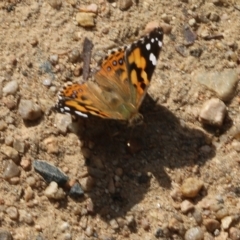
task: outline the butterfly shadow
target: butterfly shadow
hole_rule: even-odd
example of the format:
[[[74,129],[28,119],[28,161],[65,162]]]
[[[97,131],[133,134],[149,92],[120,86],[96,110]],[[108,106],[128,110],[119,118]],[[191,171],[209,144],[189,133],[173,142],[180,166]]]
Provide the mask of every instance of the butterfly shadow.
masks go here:
[[[210,141],[205,133],[199,129],[187,127],[171,112],[166,108],[156,104],[151,97],[147,95],[140,110],[144,117],[144,124],[130,128],[118,121],[108,120],[93,118],[84,121],[85,129],[78,137],[87,145],[91,144],[91,155],[86,161],[89,173],[92,177],[96,179],[97,184],[89,194],[94,204],[96,213],[103,218],[107,218],[123,217],[135,206],[142,200],[149,189],[155,188],[159,192],[159,187],[165,189],[170,189],[172,186],[172,182],[182,182],[179,179],[186,177],[180,170],[195,166],[202,165],[208,160],[215,156],[215,147],[209,145]]]

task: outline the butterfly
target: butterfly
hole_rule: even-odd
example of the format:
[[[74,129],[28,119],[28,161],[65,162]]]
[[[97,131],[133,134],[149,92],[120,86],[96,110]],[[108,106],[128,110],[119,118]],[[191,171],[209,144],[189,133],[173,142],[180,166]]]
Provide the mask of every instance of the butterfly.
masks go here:
[[[62,113],[69,113],[73,115],[77,115],[83,117],[88,117],[89,114],[101,117],[101,118],[123,120],[129,121],[130,125],[134,121],[139,122],[135,119],[142,119],[142,116],[139,111],[140,106],[146,94],[162,48],[163,40],[163,31],[160,27],[154,29],[147,35],[127,46],[114,50],[103,60],[94,76],[95,81],[88,81],[84,83],[69,83],[65,85],[58,95],[58,100],[55,106],[56,110]]]

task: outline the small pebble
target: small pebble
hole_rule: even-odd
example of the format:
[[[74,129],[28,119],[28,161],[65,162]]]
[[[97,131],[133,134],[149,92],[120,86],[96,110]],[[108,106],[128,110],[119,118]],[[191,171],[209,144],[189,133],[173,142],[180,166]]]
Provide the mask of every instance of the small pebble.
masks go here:
[[[0,229],[0,239],[3,240],[13,240],[11,233],[9,231],[2,229]]]
[[[194,26],[196,24],[196,20],[193,18],[191,18],[188,23],[189,23],[190,26]]]
[[[79,179],[79,182],[83,190],[84,191],[88,192],[91,191],[95,184],[95,182],[94,177],[93,179],[90,175],[89,177]]]
[[[19,216],[19,214],[17,208],[13,206],[8,207],[6,210],[7,215],[8,213],[9,218],[13,220],[17,220]]]
[[[31,161],[30,158],[26,157],[22,157],[20,162],[20,166],[25,170],[29,170],[31,165]]]
[[[212,233],[216,230],[218,229],[219,231],[220,227],[220,224],[217,220],[213,219],[205,219],[203,220],[203,224],[207,229],[208,231]]]
[[[8,146],[12,146],[13,142],[14,141],[12,136],[8,135],[5,137],[5,144]]]
[[[85,231],[85,234],[89,237],[91,237],[93,234],[93,228],[90,226],[88,226]]]
[[[96,17],[96,14],[92,13],[80,12],[76,14],[76,20],[80,26],[85,27],[91,27],[95,26],[94,18]]]
[[[30,213],[25,210],[19,210],[19,221],[25,223],[29,224],[27,225],[32,225],[34,221],[31,213]]]
[[[59,58],[57,54],[54,54],[49,56],[49,61],[54,65],[56,65],[58,62]]]
[[[200,111],[199,118],[202,123],[211,125],[216,126],[222,126],[226,113],[227,112],[225,104],[220,100],[216,98],[212,98],[212,99],[206,101],[203,105]]]
[[[36,179],[32,176],[29,176],[26,180],[27,184],[32,187],[35,187],[36,183]]]
[[[43,79],[42,84],[47,87],[50,87],[52,84],[52,80],[49,78],[45,78],[47,79]]]
[[[58,188],[58,186],[56,182],[51,182],[47,188],[46,188],[44,192],[45,196],[46,196],[51,199],[57,199],[57,200],[65,198],[65,192],[62,190],[64,189]]]
[[[112,221],[111,219],[109,223],[112,228],[112,229],[117,230],[119,227],[118,222],[114,219],[112,219]]]
[[[224,230],[228,230],[233,220],[232,216],[227,216],[222,219],[221,220],[221,225]]]
[[[68,222],[63,222],[60,227],[60,229],[63,233],[64,232],[70,228],[70,226]]]
[[[26,202],[27,202],[33,198],[34,194],[32,188],[29,186],[28,186],[25,191],[24,194],[24,198]]]
[[[147,231],[150,229],[150,225],[148,220],[145,218],[144,217],[141,221],[141,225],[144,230]]]
[[[199,192],[202,188],[203,186],[203,182],[201,180],[194,178],[189,178],[185,180],[181,187],[181,192],[183,196],[187,197],[192,198],[196,197]]]
[[[13,143],[13,148],[18,152],[23,154],[25,151],[25,144],[23,140],[22,139],[18,139],[16,138]]]
[[[51,7],[57,10],[59,10],[61,8],[62,4],[62,0],[49,0],[48,2]]]
[[[202,240],[204,238],[204,234],[202,229],[199,227],[195,227],[191,228],[186,231],[184,239],[187,240]]]
[[[56,167],[52,165],[45,161],[38,160],[34,160],[33,163],[34,170],[40,174],[44,179],[47,183],[54,182],[55,182],[60,186],[65,186],[69,179],[68,178],[65,174]]]
[[[188,213],[188,212],[193,210],[194,209],[194,205],[189,201],[188,200],[184,200],[181,204],[181,210],[184,214]]]
[[[195,209],[194,213],[193,211],[193,216],[195,220],[198,225],[202,224],[203,219],[202,216],[201,212],[197,209]]]
[[[74,63],[78,62],[80,59],[80,55],[81,57],[80,51],[76,48],[75,48],[68,54],[68,58],[69,62]]]
[[[229,231],[229,236],[231,240],[240,240],[240,229],[239,229],[235,227],[231,227]]]
[[[168,224],[168,228],[172,231],[180,233],[183,229],[183,223],[179,221],[179,220],[174,217],[170,219]]]
[[[72,122],[72,117],[70,115],[57,113],[56,115],[55,113],[55,116],[54,123],[57,128],[62,134],[66,134],[68,129],[68,127]]]
[[[42,111],[38,104],[30,100],[27,100],[21,99],[19,105],[18,109],[18,113],[19,113],[23,120],[35,120],[41,117],[42,115]]]
[[[10,160],[11,161],[7,161],[7,162],[4,169],[3,174],[3,178],[6,179],[10,179],[14,177],[16,177],[20,175],[20,170],[18,166],[12,161]]]
[[[236,85],[238,82],[238,74],[236,69],[228,69],[221,72],[220,71],[216,72],[211,71],[209,72],[199,72],[195,74],[194,75],[194,80],[204,85],[210,89],[216,92],[221,100],[225,101],[229,101],[234,95],[236,89]]]
[[[56,154],[59,152],[58,139],[59,138],[55,137],[51,136],[52,137],[49,137],[43,140],[43,145],[44,149],[47,149],[45,150],[49,153]]]
[[[85,7],[81,7],[79,10],[81,11],[79,12],[91,12],[96,14],[98,11],[98,5],[94,3],[91,4]]]
[[[14,80],[13,80],[9,82],[3,87],[3,93],[6,95],[12,94],[13,95],[17,92],[18,88],[18,82]]]
[[[119,3],[119,9],[123,11],[126,10],[127,10],[133,5],[133,1],[131,0],[119,0],[118,5]]]

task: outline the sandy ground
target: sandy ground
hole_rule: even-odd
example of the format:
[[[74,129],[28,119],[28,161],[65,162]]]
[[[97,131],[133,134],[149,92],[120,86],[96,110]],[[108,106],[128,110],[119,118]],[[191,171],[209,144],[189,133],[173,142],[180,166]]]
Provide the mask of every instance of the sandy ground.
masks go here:
[[[4,239],[96,239],[240,239],[240,188],[239,133],[240,129],[239,106],[239,82],[234,82],[232,93],[224,102],[227,110],[223,123],[216,127],[202,124],[199,120],[199,112],[206,101],[212,98],[220,98],[217,94],[218,84],[216,79],[215,89],[210,89],[195,80],[196,74],[220,73],[227,69],[239,73],[240,55],[240,1],[201,1],[191,0],[187,1],[147,0],[131,1],[120,0],[116,1],[84,1],[70,0],[32,1],[0,1],[0,97],[0,134],[1,138],[0,165],[2,176],[0,187],[0,237]],[[92,58],[90,66],[92,70],[109,49],[131,43],[142,35],[147,24],[157,24],[164,27],[164,46],[147,95],[140,110],[144,117],[144,124],[130,129],[125,125],[116,121],[93,118],[75,120],[68,129],[59,130],[70,119],[65,116],[60,116],[52,110],[57,98],[57,93],[66,81],[81,81],[82,63],[81,54],[85,37],[91,40],[93,44]],[[79,181],[86,194],[77,200],[68,195],[68,190],[58,187],[59,197],[49,197],[45,191],[49,186],[33,168],[33,160],[45,160],[62,170],[70,179]],[[94,14],[87,12],[94,21],[94,27],[81,27],[75,19],[80,8],[84,9],[92,3],[96,4],[98,10],[93,9]],[[30,100],[36,119],[25,121],[19,111],[21,100]],[[194,192],[192,196],[186,194],[186,188]]]

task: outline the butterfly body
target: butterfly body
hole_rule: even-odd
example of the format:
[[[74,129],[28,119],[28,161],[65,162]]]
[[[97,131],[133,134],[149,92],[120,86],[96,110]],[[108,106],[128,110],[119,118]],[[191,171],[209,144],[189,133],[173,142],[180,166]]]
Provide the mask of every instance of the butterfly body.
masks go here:
[[[158,59],[162,45],[163,33],[161,28],[156,28],[146,36],[135,42],[128,47],[121,48],[115,51],[112,51],[110,55],[105,58],[101,64],[99,69],[94,76],[95,81],[88,81],[82,84],[76,83],[69,83],[59,92],[58,101],[55,107],[60,112],[73,114],[86,117],[90,114],[104,118],[110,119],[127,120],[131,122],[134,119],[138,119],[141,115],[138,111],[141,104],[147,92],[148,87]]]

